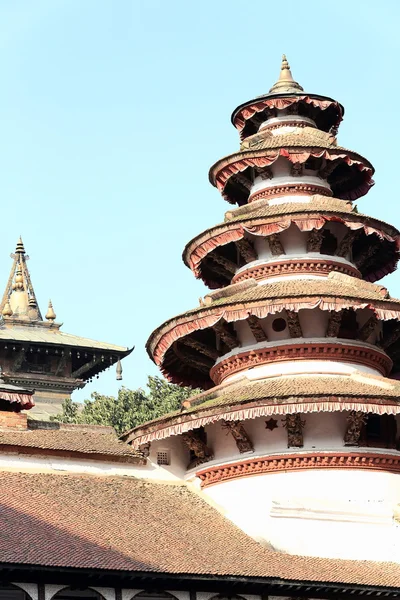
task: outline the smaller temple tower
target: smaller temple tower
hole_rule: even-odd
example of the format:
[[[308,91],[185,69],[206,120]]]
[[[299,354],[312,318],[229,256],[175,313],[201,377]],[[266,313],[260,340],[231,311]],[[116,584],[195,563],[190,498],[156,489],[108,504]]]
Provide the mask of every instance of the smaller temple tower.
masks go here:
[[[11,255],[13,262],[0,307],[1,316],[0,325],[0,363],[5,383],[12,384],[35,390],[35,405],[31,412],[33,418],[47,419],[51,415],[60,412],[62,403],[75,389],[82,388],[89,381],[110,366],[117,364],[117,379],[122,379],[121,359],[131,353],[132,349],[96,341],[61,332],[61,324],[56,322],[56,313],[50,300],[44,320],[37,301],[27,264],[28,258],[21,237],[17,244],[15,253]]]

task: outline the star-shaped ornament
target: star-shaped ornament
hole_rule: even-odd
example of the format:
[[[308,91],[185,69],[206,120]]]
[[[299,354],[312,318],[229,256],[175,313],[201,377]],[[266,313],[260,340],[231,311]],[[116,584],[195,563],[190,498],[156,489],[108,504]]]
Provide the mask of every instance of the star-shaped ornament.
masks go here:
[[[270,430],[271,431],[278,427],[278,422],[276,419],[270,418],[269,420],[265,421],[266,426],[265,424],[266,429]]]

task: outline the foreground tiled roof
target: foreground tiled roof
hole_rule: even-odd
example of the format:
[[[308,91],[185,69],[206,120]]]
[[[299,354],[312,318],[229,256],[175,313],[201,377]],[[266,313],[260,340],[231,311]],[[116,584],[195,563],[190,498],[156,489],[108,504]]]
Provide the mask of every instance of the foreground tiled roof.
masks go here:
[[[11,450],[20,453],[28,454],[32,453],[43,454],[63,455],[68,454],[72,456],[76,455],[89,459],[101,457],[105,459],[136,463],[142,461],[142,455],[119,440],[115,432],[112,428],[97,426],[62,425],[61,428],[49,429],[36,429],[16,430],[6,429],[0,431],[0,451]]]
[[[101,477],[90,476],[10,473],[2,472],[0,476],[0,563],[45,566],[174,574],[276,578],[288,581],[339,582],[345,584],[376,585],[384,587],[400,587],[400,566],[395,564],[294,557],[271,551],[250,538],[185,486],[144,482],[133,478]]]
[[[354,402],[368,405],[371,412],[400,412],[400,383],[394,380],[359,372],[351,375],[336,376],[302,375],[286,377],[280,376],[252,381],[245,376],[229,384],[223,384],[193,397],[184,403],[185,408],[139,426],[124,434],[122,438],[128,441],[134,441],[158,431],[156,438],[168,437],[228,417],[232,411],[239,411],[242,416],[248,410],[247,418],[253,418],[262,414],[283,414],[293,411],[293,406],[298,406],[298,412],[314,412],[322,402],[325,411],[351,410]]]

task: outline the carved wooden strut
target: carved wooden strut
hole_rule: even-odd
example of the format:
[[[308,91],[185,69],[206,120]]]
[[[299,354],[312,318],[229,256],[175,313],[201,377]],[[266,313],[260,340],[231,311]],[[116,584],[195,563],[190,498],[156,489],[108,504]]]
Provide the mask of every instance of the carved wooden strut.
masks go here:
[[[213,459],[213,453],[201,437],[198,431],[194,430],[182,434],[182,438],[184,442],[190,450],[194,453],[196,457],[196,461],[191,461],[190,467],[193,467]]]
[[[228,421],[222,420],[221,424],[223,428],[228,430],[232,435],[234,439],[238,449],[240,453],[254,451],[254,447],[241,421]]]
[[[358,446],[360,440],[362,428],[367,420],[367,414],[359,411],[351,411],[347,417],[347,427],[346,432],[344,438],[344,442],[345,446]]]
[[[268,340],[267,336],[262,327],[260,321],[257,316],[251,315],[247,318],[247,322],[256,341],[257,342],[261,342],[266,341]]]

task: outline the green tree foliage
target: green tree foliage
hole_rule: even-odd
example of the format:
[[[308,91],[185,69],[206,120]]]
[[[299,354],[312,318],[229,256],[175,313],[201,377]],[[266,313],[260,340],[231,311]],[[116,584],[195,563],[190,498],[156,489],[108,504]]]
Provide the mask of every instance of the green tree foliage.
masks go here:
[[[85,400],[83,405],[74,402],[70,399],[66,399],[63,404],[61,413],[52,417],[52,420],[64,423],[111,425],[119,434],[143,423],[179,409],[182,401],[200,391],[185,387],[181,387],[167,382],[159,377],[148,376],[147,391],[140,388],[136,390],[130,390],[123,387],[119,390],[117,398],[110,396],[105,396],[96,392],[92,394],[90,400]]]

